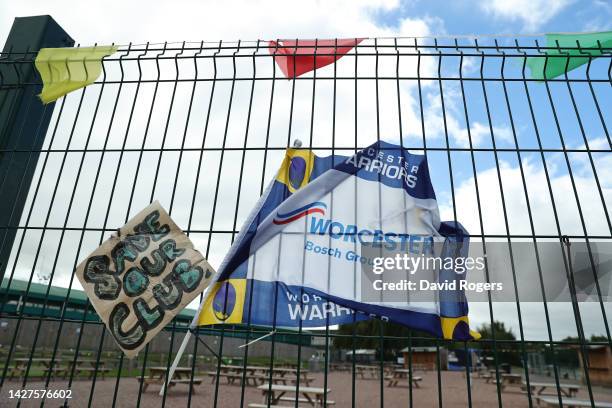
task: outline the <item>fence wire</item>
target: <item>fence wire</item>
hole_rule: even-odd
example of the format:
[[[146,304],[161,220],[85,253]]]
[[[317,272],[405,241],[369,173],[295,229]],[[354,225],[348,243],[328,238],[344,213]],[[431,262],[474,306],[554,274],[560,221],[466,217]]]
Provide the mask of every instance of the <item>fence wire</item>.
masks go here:
[[[152,368],[168,369],[195,311],[181,313],[133,362],[123,357],[96,316],[73,273],[76,265],[112,232],[157,198],[212,265],[219,265],[245,219],[295,140],[319,155],[350,155],[380,139],[426,155],[443,219],[464,223],[473,242],[533,242],[586,243],[594,272],[590,243],[611,243],[612,166],[610,124],[612,58],[609,48],[580,68],[552,80],[533,79],[526,64],[529,58],[560,59],[535,39],[367,39],[333,64],[288,81],[274,63],[275,49],[266,41],[128,45],[104,60],[102,76],[94,84],[58,100],[48,130],[41,128],[42,149],[22,145],[18,133],[0,147],[2,192],[11,166],[36,167],[31,185],[18,177],[18,188],[29,189],[23,213],[13,210],[2,230],[2,248],[12,245],[9,259],[3,261],[0,294],[0,406],[29,405],[33,401],[9,399],[9,391],[20,389],[72,389],[72,398],[36,400],[35,405],[94,406],[245,406],[262,401],[260,392],[248,383],[247,368],[257,364],[269,367],[267,380],[272,385],[274,368],[286,365],[297,369],[294,386],[301,390],[313,381],[332,392],[323,394],[322,405],[354,406],[535,406],[541,396],[531,384],[548,383],[559,406],[569,406],[566,383],[580,384],[579,396],[591,406],[612,400],[612,341],[609,325],[610,304],[596,278],[591,301],[548,302],[539,258],[527,284],[541,289],[542,302],[521,302],[514,263],[512,269],[516,301],[470,303],[472,321],[487,329],[479,342],[456,342],[436,339],[379,321],[290,332],[251,326],[198,327],[182,361],[184,390],[179,382],[161,397],[147,387]],[[15,92],[31,92],[21,72],[32,68],[36,53],[1,53],[2,74],[12,69],[17,75],[0,77],[0,110],[15,111]],[[400,354],[409,370],[407,387],[399,390],[387,386],[388,369]],[[509,393],[504,378],[509,367],[525,384],[523,392]],[[240,378],[223,377],[224,365],[243,365]],[[458,372],[448,371],[450,354],[464,361]],[[373,381],[363,380],[364,361],[376,368]],[[570,259],[562,273],[570,287],[574,281]],[[237,347],[267,334],[271,335],[250,347]],[[288,405],[297,406],[303,402],[290,396]],[[419,359],[431,354],[431,366]]]

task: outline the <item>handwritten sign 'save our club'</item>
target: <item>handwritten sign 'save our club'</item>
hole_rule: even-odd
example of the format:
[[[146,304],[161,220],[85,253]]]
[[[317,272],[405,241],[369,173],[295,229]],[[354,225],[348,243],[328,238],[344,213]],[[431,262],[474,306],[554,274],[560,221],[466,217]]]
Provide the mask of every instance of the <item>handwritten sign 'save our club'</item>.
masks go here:
[[[215,272],[199,251],[195,250],[190,240],[156,201],[141,211],[85,259],[78,267],[76,273],[95,310],[103,321],[119,346],[128,357],[133,357],[179,312],[207,287]]]

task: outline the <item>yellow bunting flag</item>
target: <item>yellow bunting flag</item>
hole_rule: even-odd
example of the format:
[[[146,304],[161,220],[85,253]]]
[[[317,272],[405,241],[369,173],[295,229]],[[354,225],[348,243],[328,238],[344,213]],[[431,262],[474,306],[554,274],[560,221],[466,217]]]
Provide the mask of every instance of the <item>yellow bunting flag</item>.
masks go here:
[[[44,48],[40,50],[35,61],[35,65],[41,77],[43,84],[43,89],[39,96],[44,104],[52,102],[72,91],[82,88],[94,82],[102,72],[102,58],[117,52],[117,46],[96,46],[94,47],[72,48]]]

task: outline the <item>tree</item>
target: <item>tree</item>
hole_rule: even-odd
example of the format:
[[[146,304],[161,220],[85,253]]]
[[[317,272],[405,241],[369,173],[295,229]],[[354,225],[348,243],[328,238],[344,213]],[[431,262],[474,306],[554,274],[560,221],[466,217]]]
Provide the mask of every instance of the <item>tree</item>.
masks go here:
[[[514,334],[510,328],[506,328],[504,322],[494,321],[492,325],[490,324],[484,324],[479,327],[478,331],[481,335],[483,340],[492,339],[504,341],[505,340],[517,340]]]
[[[590,340],[588,338],[584,338],[586,343],[593,342],[607,342],[608,340],[607,336],[603,335],[591,335]],[[568,336],[561,340],[561,341],[565,342],[580,343],[580,341],[579,337],[575,336]]]
[[[402,325],[381,321],[377,319],[368,319],[368,320],[357,322],[353,324],[346,324],[340,325],[336,334],[341,336],[334,337],[333,342],[333,346],[338,349],[352,349],[354,344],[355,349],[374,349],[379,350],[381,345],[381,334],[385,359],[391,359],[397,356],[399,351],[409,345],[409,338],[412,336],[418,336],[418,338],[412,339],[410,344],[413,346],[430,346],[435,345],[435,341],[432,336],[420,332],[416,332]]]
[[[484,324],[477,329],[482,337],[481,342],[477,343],[479,348],[483,350],[483,357],[493,358],[497,357],[498,364],[505,363],[516,366],[521,365],[521,359],[517,344],[515,343],[516,337],[510,328],[507,328],[503,322],[495,321],[491,324]]]

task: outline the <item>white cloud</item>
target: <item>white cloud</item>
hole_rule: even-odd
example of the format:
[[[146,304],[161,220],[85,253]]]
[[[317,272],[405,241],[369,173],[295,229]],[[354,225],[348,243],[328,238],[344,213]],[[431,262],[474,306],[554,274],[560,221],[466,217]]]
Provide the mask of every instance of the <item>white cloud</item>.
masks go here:
[[[537,29],[554,17],[574,1],[572,0],[515,0],[511,1],[505,0],[491,0],[481,2],[481,9],[497,18],[523,22],[524,30],[531,31]]]
[[[429,139],[442,139],[448,134],[451,145],[468,148],[471,141],[472,147],[481,147],[492,141],[491,129],[496,142],[513,143],[513,136],[511,128],[506,124],[500,125],[492,124],[492,130],[488,123],[468,117],[470,121],[469,133],[465,124],[465,114],[463,106],[462,96],[455,87],[447,85],[443,92],[444,98],[444,111],[442,106],[439,89],[432,87],[426,94],[426,101],[424,108],[425,131]],[[417,138],[421,137],[420,121],[416,120],[408,129],[408,135]]]
[[[157,1],[142,3],[110,1],[103,3],[81,4],[61,0],[45,5],[34,0],[10,4],[0,3],[0,24],[7,32],[14,16],[50,14],[82,45],[113,43],[176,41],[294,38],[429,36],[433,27],[442,31],[441,19],[402,19],[396,27],[382,25],[373,18],[377,11],[397,9],[397,0],[353,1],[345,0],[316,2],[309,5],[265,0],[215,2],[183,1],[179,4]],[[56,149],[75,148],[102,149],[108,134],[107,148],[120,149],[126,139],[126,149],[139,149],[146,135],[146,148],[160,148],[167,124],[166,148],[180,148],[192,86],[196,86],[189,125],[186,131],[185,148],[200,148],[206,126],[206,147],[221,147],[227,115],[231,111],[226,146],[241,147],[245,141],[246,114],[249,107],[250,81],[237,81],[232,106],[229,110],[229,81],[217,81],[215,93],[211,97],[211,81],[179,83],[170,113],[173,83],[161,83],[153,103],[154,83],[143,83],[136,98],[135,84],[124,84],[119,95],[117,84],[105,86],[98,112],[94,113],[101,86],[87,87],[83,105],[76,120],[76,112],[81,90],[68,95],[52,147]],[[92,189],[100,158],[100,153],[88,153],[83,160],[83,169],[77,178],[81,155],[72,153],[62,166],[63,153],[49,155],[34,205],[32,201],[44,158],[40,158],[20,225],[62,227],[66,219],[68,227],[111,228],[124,224],[132,189],[134,189],[131,216],[148,203],[152,194],[168,208],[178,164],[178,152],[165,152],[161,160],[156,152],[144,153],[138,177],[134,182],[138,152],[125,153],[119,165],[119,153],[107,152],[93,193]],[[258,197],[263,168],[261,152],[250,153],[243,159],[245,166],[239,207],[236,202],[240,158],[238,152],[226,152],[222,166],[223,181],[220,185],[214,225],[210,221],[220,159],[219,151],[198,152],[184,152],[177,181],[177,191],[171,213],[180,225],[187,229],[198,162],[202,162],[191,228],[198,230],[232,230],[235,210],[238,206],[237,229]],[[373,82],[360,83],[356,100],[352,81],[338,81],[336,115],[336,145],[352,146],[355,132],[355,104],[358,108],[359,146],[377,140],[376,117],[380,114],[380,138],[397,140],[398,108],[396,82],[381,81],[378,107]],[[21,233],[17,235],[6,275],[27,280],[41,270],[47,276],[54,270],[53,285],[67,286],[72,274],[73,265],[97,246],[102,234],[91,231],[85,234],[83,244],[79,244],[80,231],[67,231],[59,248],[60,230],[46,230],[44,240],[39,230],[28,230],[16,260]],[[300,138],[308,145],[311,114],[316,118],[313,136],[313,145],[327,146],[331,144],[332,82],[317,81],[316,102],[312,113],[312,82],[296,81],[290,138]],[[269,146],[285,146],[289,128],[289,114],[292,86],[290,81],[276,81],[269,127]],[[249,146],[263,147],[267,136],[271,81],[256,81],[247,141]],[[406,128],[418,126],[411,86],[403,82],[400,86],[403,122]],[[210,241],[210,260],[217,266],[229,246],[229,235],[215,235]],[[402,57],[400,75],[416,76],[417,57]],[[271,151],[268,156],[265,184],[282,156],[282,151]],[[257,58],[257,77],[271,77],[270,58]],[[212,59],[198,60],[199,78],[210,79],[212,75]],[[155,79],[157,74],[154,60],[142,61],[142,79]],[[193,61],[179,60],[180,78],[194,79]],[[380,75],[395,76],[395,51],[381,65]],[[161,60],[160,67],[162,78],[174,79],[174,60]],[[229,59],[217,59],[219,77],[231,77],[232,65]],[[243,77],[252,76],[251,60],[237,59],[237,69]],[[361,57],[357,74],[362,76],[374,66],[372,57]],[[119,79],[118,61],[105,63],[107,79]],[[77,196],[92,202],[89,217],[85,223],[86,206],[78,200],[68,206],[74,188]],[[126,79],[136,79],[139,73],[133,61],[124,64]],[[353,75],[353,59],[346,57],[337,67],[347,75]],[[204,252],[209,242],[207,234],[194,234],[195,245]],[[432,61],[423,59],[420,72],[431,72]],[[333,66],[317,70],[317,76],[331,76]],[[120,179],[111,200],[110,190],[116,176]],[[393,39],[379,40],[379,45],[393,44]],[[52,201],[53,191],[58,179],[60,187]],[[153,184],[159,160],[161,171]],[[40,255],[35,266],[34,259],[40,244]],[[55,267],[54,260],[59,250],[61,254]],[[50,133],[45,140],[47,148],[51,140]],[[134,114],[130,117],[131,106],[135,101]],[[258,53],[268,56],[267,49]],[[75,280],[72,287],[81,288]]]
[[[584,233],[571,180],[562,157],[547,157],[546,165],[549,173],[550,190],[542,162],[531,157],[523,158],[523,172],[529,198],[529,203],[536,235],[557,235],[555,212],[562,234],[571,235],[583,235]],[[529,216],[521,172],[519,166],[501,159],[500,168],[501,186],[499,182],[497,169],[493,167],[477,172],[476,177],[480,194],[480,209],[484,226],[484,233],[489,234],[531,235]],[[607,224],[601,198],[585,153],[580,153],[580,159],[570,156],[570,161],[583,217],[588,235],[609,235],[609,229]],[[457,204],[457,217],[472,234],[480,234],[478,203],[476,199],[475,180],[473,176],[458,184],[455,193],[455,200]],[[612,200],[612,186],[606,176],[606,167],[610,161],[610,157],[601,157],[594,160],[602,190],[603,199],[608,205]],[[442,219],[453,219],[452,202],[440,203]],[[502,187],[505,201],[505,208],[510,231],[506,231],[500,186]]]
[[[528,236],[532,234],[521,171],[517,164],[502,160],[500,166],[501,188],[496,167],[479,170],[476,175],[480,196],[480,209],[478,205],[473,175],[459,183],[455,191],[457,218],[471,234],[481,234],[479,217],[482,216],[484,234],[508,234]],[[552,199],[544,169],[540,160],[533,156],[523,157],[522,167],[528,193],[530,209],[536,235],[557,235],[557,224],[553,207],[553,199],[561,234],[584,235],[576,198],[562,155],[547,156],[547,161]],[[599,235],[607,236],[610,232],[606,220],[600,195],[592,173],[592,169],[586,153],[576,153],[569,156],[587,234],[592,236]],[[522,301],[521,306],[526,340],[546,340],[545,317],[542,303]],[[572,319],[562,320],[558,316],[572,316],[569,302],[553,302],[548,304],[553,337],[558,340],[568,336],[576,336],[576,329]],[[588,336],[605,332],[599,303],[585,302],[580,305],[585,332]],[[612,179],[608,176],[612,158],[608,156],[595,156],[594,163],[601,184],[603,199],[609,208],[612,201]],[[515,304],[495,302],[493,306],[495,320],[502,321],[518,335],[519,331],[518,315]],[[490,321],[488,303],[470,302],[470,320],[475,327]],[[441,218],[446,220],[453,219],[452,201],[448,199],[439,199]],[[519,276],[517,283],[520,291],[534,284],[539,285],[539,281],[521,281]],[[609,147],[605,138],[593,140],[590,148]],[[612,311],[612,303],[604,302],[607,315]],[[510,227],[507,232],[504,217],[504,209]],[[502,205],[502,188],[505,201],[505,209]]]
[[[0,4],[0,26],[7,33],[14,16],[50,14],[81,44],[104,43],[115,42],[121,44],[146,42],[218,40],[294,38],[373,36],[392,31],[378,25],[372,16],[378,11],[389,11],[399,7],[399,0],[341,0],[306,2],[283,2],[272,0],[251,1],[247,0],[217,1],[183,0],[178,2],[158,1],[138,1],[126,2],[115,0],[100,2],[77,2],[65,0],[44,3],[30,0]],[[402,34],[420,34],[423,27],[401,29]]]

